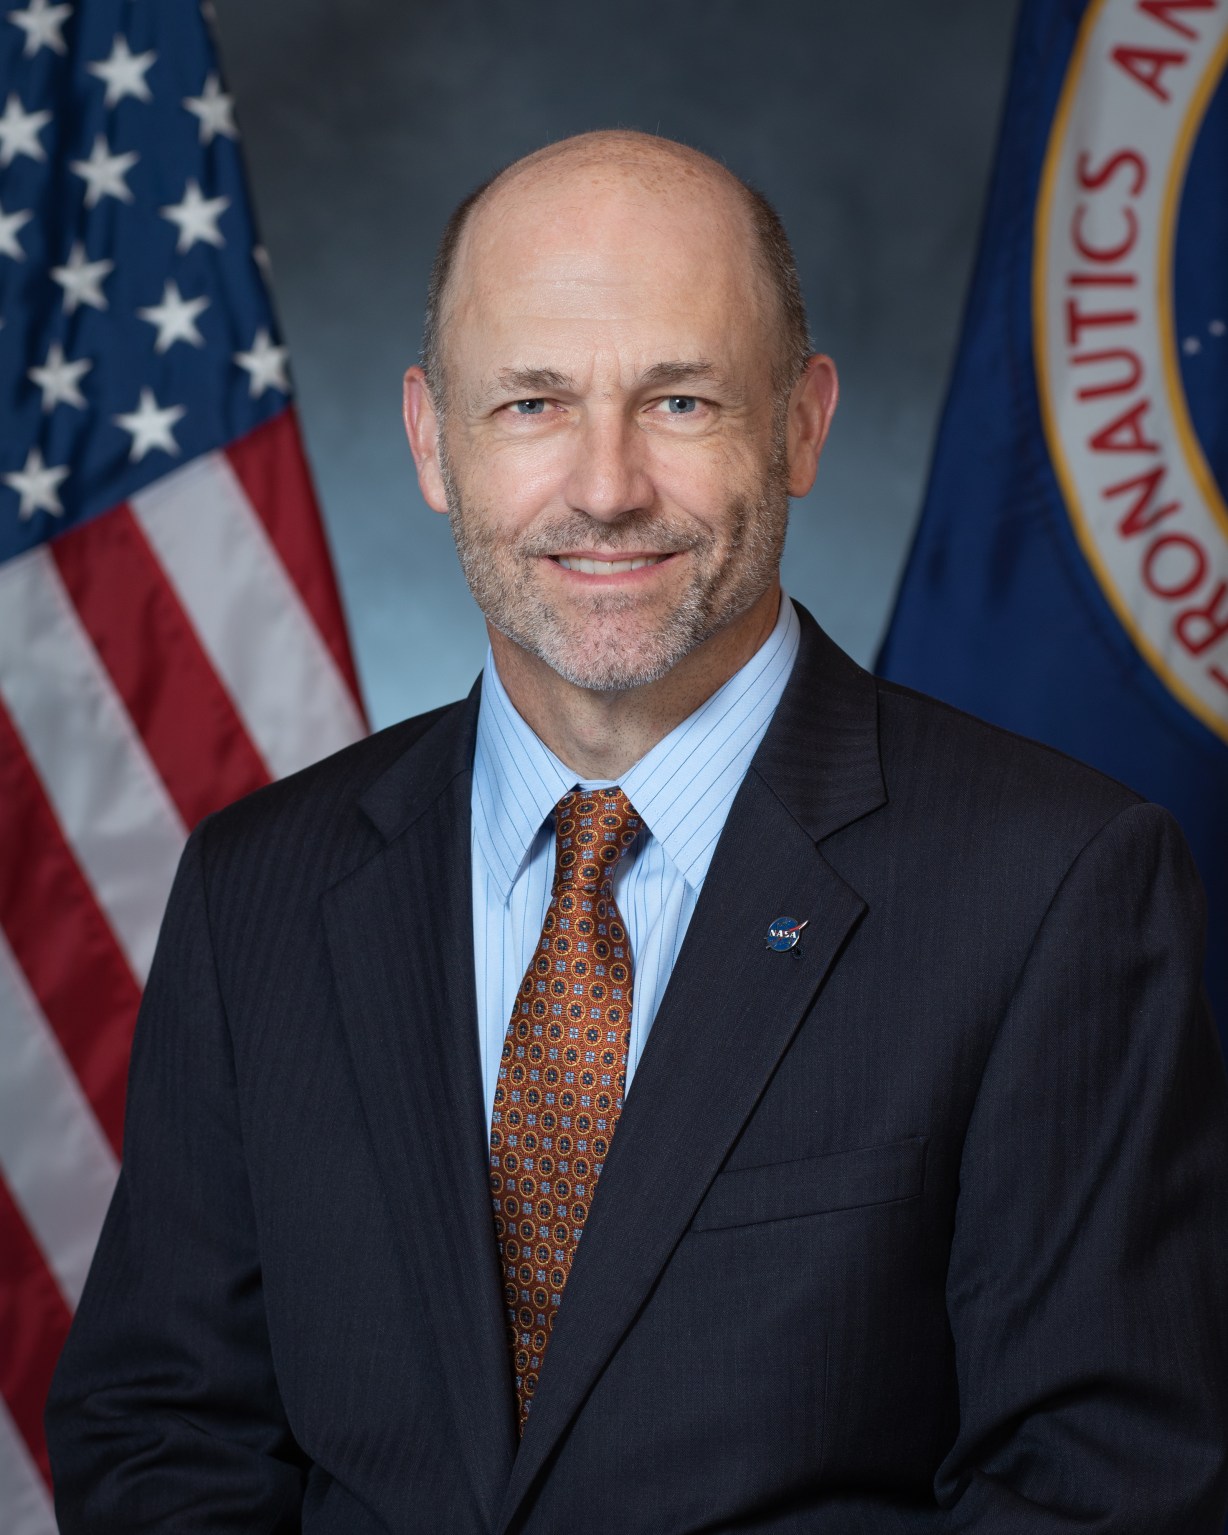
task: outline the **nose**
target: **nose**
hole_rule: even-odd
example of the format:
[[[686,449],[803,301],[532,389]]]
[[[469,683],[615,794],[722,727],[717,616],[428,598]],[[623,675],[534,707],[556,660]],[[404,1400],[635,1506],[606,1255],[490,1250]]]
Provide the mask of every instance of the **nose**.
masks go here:
[[[652,488],[643,436],[619,409],[589,410],[578,427],[574,441],[574,454],[565,489],[568,505],[598,520],[612,522],[628,513],[646,508],[652,500]]]

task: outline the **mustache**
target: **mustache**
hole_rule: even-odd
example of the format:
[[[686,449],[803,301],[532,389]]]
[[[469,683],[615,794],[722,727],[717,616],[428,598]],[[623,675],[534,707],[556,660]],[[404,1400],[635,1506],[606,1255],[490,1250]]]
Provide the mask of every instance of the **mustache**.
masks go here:
[[[628,516],[613,525],[580,514],[534,530],[516,543],[516,553],[527,558],[554,557],[578,549],[616,556],[628,548],[639,554],[670,555],[702,547],[712,542],[712,535],[693,526],[654,516],[644,517]]]

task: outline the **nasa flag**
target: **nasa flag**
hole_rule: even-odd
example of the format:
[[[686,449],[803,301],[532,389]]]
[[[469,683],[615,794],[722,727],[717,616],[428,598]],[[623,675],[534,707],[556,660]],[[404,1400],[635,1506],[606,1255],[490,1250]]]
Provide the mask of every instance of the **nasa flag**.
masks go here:
[[[1220,1030],[1228,1029],[1228,324],[1228,0],[1024,0],[983,240],[919,529],[878,665],[883,674],[1081,758],[1169,808],[1180,821],[1199,864],[1209,903],[1208,987]]]

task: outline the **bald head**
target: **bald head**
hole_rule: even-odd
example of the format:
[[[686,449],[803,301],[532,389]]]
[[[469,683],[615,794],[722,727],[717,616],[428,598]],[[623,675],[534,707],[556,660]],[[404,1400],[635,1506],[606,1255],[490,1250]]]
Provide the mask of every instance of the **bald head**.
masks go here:
[[[694,223],[734,231],[745,258],[743,292],[752,295],[760,311],[776,392],[786,396],[804,367],[811,350],[805,311],[793,255],[779,218],[766,199],[710,157],[671,140],[625,129],[579,135],[547,146],[505,168],[465,199],[450,217],[438,248],[430,281],[422,347],[422,364],[438,409],[445,405],[446,328],[474,252],[496,245],[510,221],[557,218],[583,220],[633,198],[641,210],[655,202],[674,211],[686,210]]]
[[[644,748],[718,686],[762,643],[775,620],[789,500],[810,491],[838,395],[832,359],[808,354],[805,320],[788,244],[772,209],[721,166],[681,145],[633,133],[601,133],[564,141],[511,166],[464,204],[450,222],[436,265],[423,365],[408,368],[403,385],[406,427],[426,505],[450,518],[467,580],[485,616],[499,670],[524,718],[547,740],[556,711],[598,694],[630,698],[660,683],[674,703],[658,715],[646,704]],[[607,739],[611,717],[597,712],[581,733],[590,744]]]

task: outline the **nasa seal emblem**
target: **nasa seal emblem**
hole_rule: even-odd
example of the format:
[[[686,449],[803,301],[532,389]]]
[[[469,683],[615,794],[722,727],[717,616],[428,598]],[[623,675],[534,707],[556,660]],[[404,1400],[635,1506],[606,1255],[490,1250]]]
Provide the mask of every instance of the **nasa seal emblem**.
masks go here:
[[[766,947],[774,952],[801,952],[797,949],[802,931],[808,924],[808,919],[802,920],[792,917],[781,917],[772,922],[767,934]]]
[[[1221,482],[1206,454],[1209,444],[1223,474],[1228,441],[1214,407],[1228,377],[1228,291],[1211,269],[1225,260],[1218,209],[1224,192],[1199,174],[1202,162],[1221,175],[1222,81],[1228,56],[1228,5],[1216,0],[1094,0],[1084,15],[1050,134],[1037,204],[1032,277],[1032,323],[1037,382],[1047,445],[1079,546],[1110,605],[1140,653],[1171,694],[1220,738],[1228,741],[1228,514]],[[1200,146],[1200,131],[1211,113],[1216,127]]]

